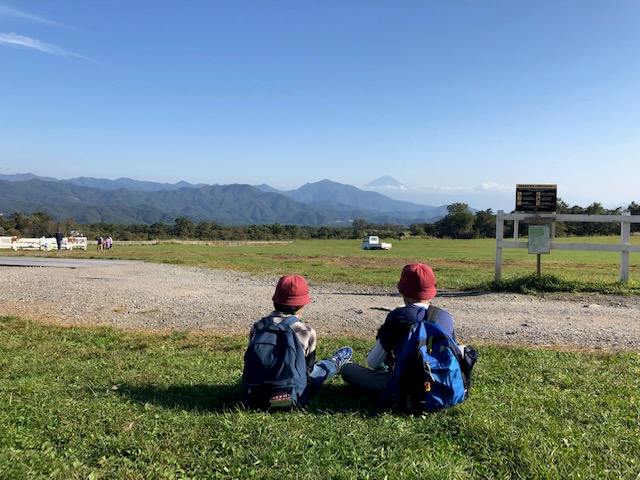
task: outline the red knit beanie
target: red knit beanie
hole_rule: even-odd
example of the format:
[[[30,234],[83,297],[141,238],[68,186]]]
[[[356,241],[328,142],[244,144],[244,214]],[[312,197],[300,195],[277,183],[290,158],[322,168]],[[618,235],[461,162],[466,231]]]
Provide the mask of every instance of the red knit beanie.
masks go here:
[[[397,285],[398,291],[404,296],[412,299],[423,300],[427,300],[436,296],[436,289],[437,285],[433,271],[429,266],[419,263],[413,263],[405,266],[402,272],[399,283]]]
[[[284,275],[279,281],[272,299],[277,304],[288,306],[302,306],[310,303],[309,290],[306,280],[301,275]]]

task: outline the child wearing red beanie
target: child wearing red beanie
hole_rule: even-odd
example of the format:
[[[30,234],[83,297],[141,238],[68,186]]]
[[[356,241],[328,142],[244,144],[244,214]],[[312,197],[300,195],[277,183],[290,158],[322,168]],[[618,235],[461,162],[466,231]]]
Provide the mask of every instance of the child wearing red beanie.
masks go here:
[[[304,277],[297,275],[285,275],[279,279],[273,297],[274,310],[266,317],[254,323],[249,336],[249,343],[270,321],[278,324],[286,322],[294,332],[303,350],[306,364],[308,384],[309,388],[308,395],[304,396],[306,400],[319,390],[324,382],[338,373],[343,366],[350,361],[353,353],[352,348],[347,346],[338,350],[329,358],[315,362],[317,336],[315,330],[309,325],[303,322],[300,318],[303,309],[311,302],[309,295],[309,287]]]
[[[340,373],[345,382],[376,392],[380,393],[387,389],[388,383],[391,376],[389,369],[393,368],[395,348],[404,341],[415,322],[416,312],[421,308],[430,309],[430,300],[436,296],[437,290],[437,283],[432,269],[427,265],[420,263],[413,263],[404,267],[396,288],[403,297],[405,306],[397,308],[388,314],[383,325],[379,328],[376,338],[376,344],[367,357],[367,363],[370,368],[353,363],[346,365],[341,369]],[[453,318],[446,310],[438,308],[434,321],[452,340],[456,341]],[[475,358],[468,360],[473,364]],[[471,349],[471,356],[475,350]]]

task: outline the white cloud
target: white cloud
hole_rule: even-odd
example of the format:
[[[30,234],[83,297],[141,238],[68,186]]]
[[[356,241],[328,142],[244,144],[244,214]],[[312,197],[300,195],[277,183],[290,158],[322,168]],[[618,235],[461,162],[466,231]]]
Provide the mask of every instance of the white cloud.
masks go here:
[[[486,182],[481,184],[473,186],[460,186],[442,185],[434,184],[412,188],[411,190],[418,192],[435,192],[443,194],[449,194],[453,195],[460,194],[474,194],[503,193],[515,191],[515,186],[507,186],[492,182]]]
[[[59,56],[68,57],[74,57],[89,61],[93,61],[86,57],[66,50],[60,47],[50,44],[28,37],[14,33],[0,33],[0,45],[19,47],[37,50],[46,53]]]
[[[364,190],[383,191],[400,191],[409,190],[407,189],[409,188],[404,185],[384,185],[380,186],[366,186],[358,187]]]
[[[515,191],[515,186],[511,185],[507,186],[493,182],[487,182],[479,185],[474,188],[475,191],[482,192],[510,192]]]

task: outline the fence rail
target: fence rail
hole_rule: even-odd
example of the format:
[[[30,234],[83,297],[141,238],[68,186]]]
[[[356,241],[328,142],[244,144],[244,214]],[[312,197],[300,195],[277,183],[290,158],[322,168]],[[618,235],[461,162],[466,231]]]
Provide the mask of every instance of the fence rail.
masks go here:
[[[16,250],[41,250],[45,251],[58,249],[57,240],[53,237],[42,237],[37,238],[0,236],[0,248]],[[77,248],[87,250],[87,237],[63,237],[61,245],[61,249],[70,250]]]
[[[640,252],[640,246],[630,245],[630,224],[635,223],[640,223],[640,215],[631,215],[629,211],[614,215],[555,214],[534,214],[516,213],[506,214],[501,210],[497,212],[496,225],[496,255],[494,281],[498,283],[501,279],[502,265],[502,248],[529,248],[529,241],[517,241],[520,221],[536,224],[551,224],[551,239],[550,248],[560,250],[607,251],[621,253],[620,266],[620,282],[625,283],[629,282],[630,254]],[[621,223],[620,244],[583,244],[554,242],[555,232],[555,226],[556,222],[586,222],[609,223]],[[505,221],[514,221],[514,236],[513,241],[504,241],[504,227]]]

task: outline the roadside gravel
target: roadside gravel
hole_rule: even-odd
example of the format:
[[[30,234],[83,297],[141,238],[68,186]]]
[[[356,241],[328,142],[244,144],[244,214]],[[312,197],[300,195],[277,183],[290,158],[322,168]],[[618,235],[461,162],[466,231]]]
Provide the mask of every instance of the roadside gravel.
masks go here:
[[[270,312],[272,305],[271,299],[277,278],[261,277],[236,272],[135,262],[121,262],[110,265],[75,268],[0,266],[0,315],[12,315],[41,322],[64,325],[109,325],[117,328],[198,331],[220,334],[247,333],[253,321]],[[577,348],[640,350],[640,298],[596,295],[548,295],[543,297],[507,294],[455,292],[442,289],[432,303],[449,311],[454,317],[459,343],[500,343]],[[310,284],[312,303],[304,310],[303,319],[314,327],[320,336],[352,336],[372,338],[387,313],[401,302],[396,289],[339,284]]]

